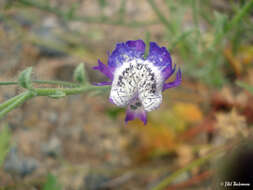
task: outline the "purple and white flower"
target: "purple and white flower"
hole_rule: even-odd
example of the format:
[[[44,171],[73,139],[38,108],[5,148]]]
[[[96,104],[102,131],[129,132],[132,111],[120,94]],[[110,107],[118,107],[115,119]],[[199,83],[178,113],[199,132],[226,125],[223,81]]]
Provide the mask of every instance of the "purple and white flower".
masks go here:
[[[175,81],[165,83],[167,79],[172,76],[176,69],[176,65],[173,66],[170,54],[165,47],[160,47],[154,42],[150,42],[149,55],[144,59],[145,49],[145,43],[141,40],[137,40],[135,41],[129,41],[117,44],[115,48],[109,57],[107,66],[98,59],[98,66],[93,67],[93,69],[98,70],[108,77],[111,81],[99,83],[95,84],[99,86],[107,85],[111,85],[110,97],[109,100],[118,106],[123,107],[127,107],[125,122],[139,118],[146,124],[147,122],[147,112],[153,111],[159,107],[162,101],[162,92],[167,89],[180,85],[181,81],[181,72],[178,68]]]

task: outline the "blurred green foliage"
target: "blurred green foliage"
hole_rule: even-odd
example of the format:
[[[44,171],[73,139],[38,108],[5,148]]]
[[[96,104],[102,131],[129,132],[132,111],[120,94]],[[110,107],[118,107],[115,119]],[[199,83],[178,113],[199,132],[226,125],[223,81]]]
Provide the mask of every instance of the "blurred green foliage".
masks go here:
[[[126,12],[126,0],[121,0],[117,12],[111,17],[105,16],[103,9],[110,4],[105,0],[96,0],[101,8],[100,12],[94,17],[77,14],[79,8],[79,4],[75,4],[68,10],[62,10],[57,7],[51,6],[49,2],[41,1],[21,0],[12,4],[12,6],[21,5],[27,7],[31,7],[50,12],[67,21],[77,21],[89,23],[97,23],[130,27],[141,27],[159,22],[165,26],[165,33],[162,39],[168,42],[168,49],[172,52],[178,54],[184,64],[181,65],[183,72],[194,79],[201,80],[212,86],[219,87],[228,81],[226,70],[227,63],[223,51],[229,46],[231,46],[234,54],[236,55],[237,51],[242,44],[247,44],[253,32],[252,27],[252,20],[249,13],[253,5],[253,0],[236,2],[231,0],[227,6],[227,11],[218,12],[218,10],[214,10],[213,1],[203,0],[191,0],[187,1],[183,0],[165,0],[164,2],[169,14],[165,15],[155,0],[147,0],[157,17],[158,21],[150,21],[126,20],[125,16]],[[140,38],[145,38],[145,36],[140,36]]]
[[[246,43],[253,30],[249,30],[250,22],[250,16],[248,14],[253,5],[253,1],[248,1],[243,3],[237,4],[233,1],[231,1],[231,5],[233,8],[233,13],[230,17],[225,13],[214,11],[212,9],[211,1],[203,0],[204,1],[197,0],[185,1],[181,0],[177,1],[169,0],[165,1],[167,5],[170,15],[169,19],[165,18],[155,5],[153,0],[148,0],[162,23],[163,23],[167,30],[167,34],[165,38],[169,43],[168,49],[173,52],[177,52],[184,63],[183,68],[183,72],[196,79],[202,80],[208,84],[218,87],[222,86],[227,80],[223,69],[226,65],[226,61],[224,56],[223,51],[229,43],[232,43],[233,50],[237,50],[241,43]],[[188,11],[191,10],[193,19],[193,23],[189,22],[187,27],[185,24],[185,18]],[[233,39],[226,44],[224,39]]]
[[[6,156],[8,153],[10,149],[10,144],[11,134],[7,125],[5,126],[4,126],[0,132],[0,167],[1,167],[4,161]]]
[[[241,81],[237,81],[237,83],[236,81],[237,85],[245,89],[251,93],[252,95],[253,93],[253,86],[252,86]]]
[[[62,189],[60,184],[59,183],[57,179],[54,175],[50,174],[48,174],[46,181],[43,187],[43,190],[60,190]]]

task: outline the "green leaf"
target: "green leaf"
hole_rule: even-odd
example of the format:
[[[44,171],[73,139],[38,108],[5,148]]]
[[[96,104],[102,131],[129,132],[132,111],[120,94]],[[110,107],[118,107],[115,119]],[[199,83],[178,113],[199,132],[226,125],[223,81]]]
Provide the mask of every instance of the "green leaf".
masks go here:
[[[227,26],[228,19],[227,15],[223,14],[219,12],[215,11],[214,14],[215,20],[214,27],[216,30],[216,35],[220,34],[225,32],[226,24]]]
[[[74,73],[74,77],[73,75],[74,81],[78,82],[82,84],[86,84],[87,82],[86,76],[85,72],[84,65],[85,64],[81,63],[75,68]]]
[[[11,134],[8,128],[8,126],[4,126],[0,133],[0,167],[1,167],[4,161],[6,156],[8,153],[10,149],[10,142]]]
[[[61,98],[66,96],[66,93],[60,90],[55,90],[57,91],[53,94],[49,95],[49,97],[56,99]]]
[[[61,187],[57,179],[54,175],[50,174],[48,174],[46,182],[43,187],[43,190],[61,190]]]
[[[169,51],[171,51],[175,48],[178,43],[182,42],[190,35],[195,31],[192,29],[189,30],[185,31],[181,33],[181,34],[176,37],[175,38],[172,43],[168,48]]]
[[[21,87],[28,89],[32,89],[31,75],[32,71],[32,67],[30,67],[26,69],[19,74],[18,78],[18,82]]]
[[[251,93],[252,95],[253,93],[253,86],[252,86],[241,81],[236,81],[236,84],[241,87],[245,89]]]
[[[73,18],[75,16],[77,8],[79,7],[79,3],[73,3],[72,5],[67,12],[65,16],[65,17],[68,21],[69,18],[69,20]]]

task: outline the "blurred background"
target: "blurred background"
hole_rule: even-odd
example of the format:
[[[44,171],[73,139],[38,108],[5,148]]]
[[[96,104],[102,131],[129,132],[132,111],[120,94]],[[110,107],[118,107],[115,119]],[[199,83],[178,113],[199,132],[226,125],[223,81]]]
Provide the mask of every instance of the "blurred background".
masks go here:
[[[0,0],[0,81],[15,81],[21,70],[33,66],[33,79],[72,81],[73,70],[80,62],[84,62],[89,80],[93,82],[103,81],[104,77],[98,72],[91,69],[99,59],[105,63],[107,62],[107,53],[113,50],[117,42],[140,39],[157,42],[161,46],[165,46],[170,51],[173,61],[181,68],[183,80],[181,86],[164,92],[164,99],[160,108],[148,114],[148,123],[146,127],[138,120],[124,124],[125,110],[108,103],[108,92],[98,96],[92,93],[75,95],[60,99],[50,99],[46,97],[36,97],[8,114],[0,123],[0,190],[108,190],[140,190],[144,189],[165,190],[249,189],[253,189],[253,167],[250,163],[253,158],[252,136],[253,110],[253,34],[253,0],[248,0],[75,0]],[[14,86],[0,86],[0,101],[3,102],[23,91],[21,87]],[[226,182],[251,183],[251,188],[246,186],[234,187],[224,186]]]

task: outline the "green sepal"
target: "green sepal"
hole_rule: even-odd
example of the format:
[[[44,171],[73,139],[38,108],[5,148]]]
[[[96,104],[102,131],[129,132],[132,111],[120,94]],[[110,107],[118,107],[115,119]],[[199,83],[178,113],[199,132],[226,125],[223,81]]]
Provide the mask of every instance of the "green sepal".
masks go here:
[[[32,67],[28,67],[28,68],[21,72],[18,77],[18,84],[22,87],[28,89],[30,89],[31,91],[32,87],[32,83],[31,79]]]
[[[87,82],[86,74],[85,72],[84,65],[85,64],[81,63],[75,68],[74,72],[74,76],[73,74],[74,81],[75,81],[82,84],[86,84]]]

